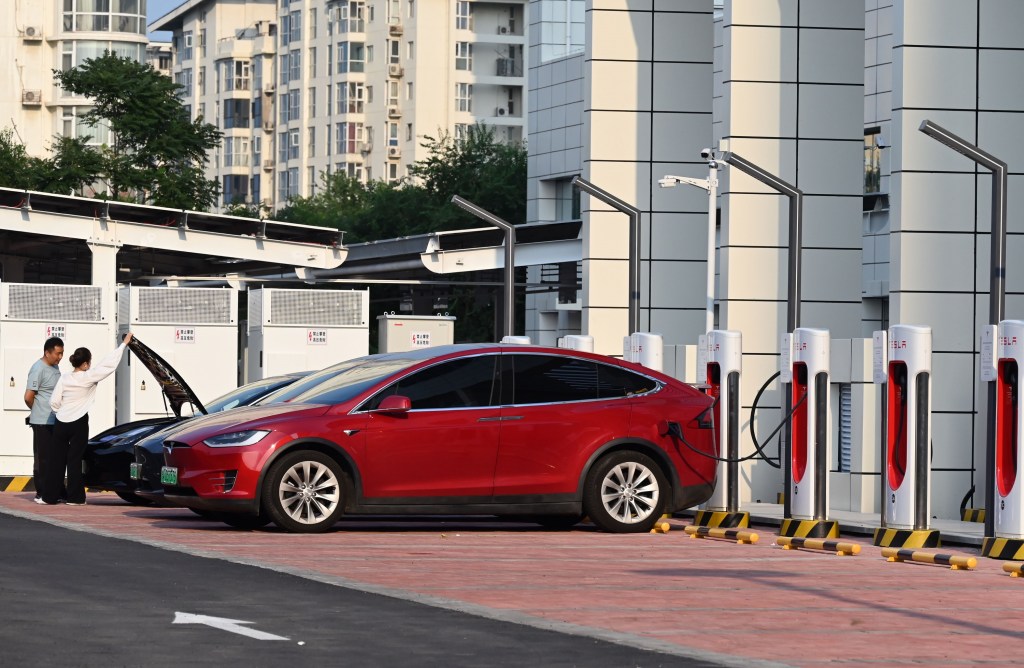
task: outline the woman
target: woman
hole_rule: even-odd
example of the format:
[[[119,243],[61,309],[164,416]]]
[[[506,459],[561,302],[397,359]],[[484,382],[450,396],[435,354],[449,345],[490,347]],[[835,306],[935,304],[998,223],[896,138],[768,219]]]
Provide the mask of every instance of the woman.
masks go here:
[[[59,502],[57,495],[66,471],[67,477],[67,505],[81,506],[86,504],[85,490],[82,478],[82,459],[88,439],[88,412],[94,403],[97,384],[115,371],[132,336],[130,331],[118,347],[99,362],[94,368],[91,364],[92,354],[87,348],[77,348],[70,358],[70,363],[74,367],[72,372],[64,373],[57,382],[51,398],[51,406],[55,413],[55,424],[50,452],[46,460],[47,468],[43,490],[43,502],[51,505]]]

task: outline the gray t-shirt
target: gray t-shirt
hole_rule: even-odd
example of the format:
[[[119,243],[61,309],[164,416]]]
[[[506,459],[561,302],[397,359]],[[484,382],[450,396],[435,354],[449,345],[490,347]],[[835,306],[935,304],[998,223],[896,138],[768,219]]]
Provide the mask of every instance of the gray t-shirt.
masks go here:
[[[55,420],[54,413],[50,405],[53,390],[61,374],[57,366],[52,366],[39,359],[31,367],[28,375],[27,390],[34,390],[36,394],[29,418],[29,423],[39,425],[54,424]]]

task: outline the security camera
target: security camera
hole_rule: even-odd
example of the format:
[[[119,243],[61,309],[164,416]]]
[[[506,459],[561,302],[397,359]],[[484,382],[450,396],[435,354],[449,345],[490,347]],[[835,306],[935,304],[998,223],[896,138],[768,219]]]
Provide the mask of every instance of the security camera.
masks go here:
[[[711,148],[705,148],[701,150],[701,157],[705,159],[707,159],[711,158],[713,153]]]
[[[875,141],[876,146],[880,149],[884,149],[888,147],[888,144],[884,137],[880,135],[877,135]]]
[[[667,188],[674,187],[677,183],[677,179],[670,177],[666,177],[658,180],[659,186],[663,188]]]

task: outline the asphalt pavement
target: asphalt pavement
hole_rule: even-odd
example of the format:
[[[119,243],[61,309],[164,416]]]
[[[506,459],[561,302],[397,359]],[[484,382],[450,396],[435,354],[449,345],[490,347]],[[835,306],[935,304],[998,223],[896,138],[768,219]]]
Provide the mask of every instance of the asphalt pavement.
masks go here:
[[[0,514],[0,532],[6,547],[0,551],[0,660],[3,665],[122,666],[240,665],[255,666],[370,665],[383,666],[713,666],[717,664],[658,653],[584,637],[533,628],[350,589],[266,569],[199,556]]]

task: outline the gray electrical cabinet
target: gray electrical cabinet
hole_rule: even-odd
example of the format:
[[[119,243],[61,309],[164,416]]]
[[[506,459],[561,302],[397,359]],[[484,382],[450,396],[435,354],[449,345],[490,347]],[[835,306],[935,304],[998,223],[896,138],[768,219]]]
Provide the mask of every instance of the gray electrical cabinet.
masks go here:
[[[453,344],[454,340],[454,327],[456,318],[452,316],[416,316],[385,314],[377,317],[379,327],[378,336],[378,349],[379,353],[407,351],[418,348]]]

